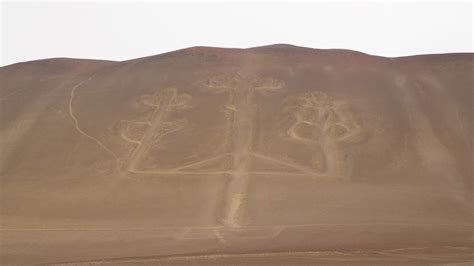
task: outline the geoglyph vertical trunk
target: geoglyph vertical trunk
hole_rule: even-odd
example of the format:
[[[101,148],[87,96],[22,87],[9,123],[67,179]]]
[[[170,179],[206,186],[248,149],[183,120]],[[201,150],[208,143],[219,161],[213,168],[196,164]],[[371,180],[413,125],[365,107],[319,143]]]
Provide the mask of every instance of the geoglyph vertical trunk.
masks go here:
[[[208,88],[218,93],[225,92],[229,94],[229,105],[233,111],[232,121],[233,163],[233,169],[231,173],[231,179],[227,188],[227,193],[224,210],[224,216],[222,220],[225,225],[231,227],[239,227],[244,224],[245,214],[244,214],[249,178],[249,169],[252,150],[253,130],[255,107],[254,99],[257,93],[263,94],[277,90],[281,88],[282,84],[272,79],[264,79],[251,75],[242,74],[238,73],[227,75],[223,75],[212,78],[207,85]]]
[[[243,222],[243,209],[245,202],[249,176],[248,171],[250,160],[250,154],[252,146],[253,125],[252,121],[253,113],[253,107],[250,101],[251,97],[249,89],[245,87],[238,87],[234,94],[234,108],[235,108],[232,128],[234,133],[233,138],[233,147],[234,153],[232,179],[229,184],[226,203],[224,223],[228,226],[235,227],[241,225]]]

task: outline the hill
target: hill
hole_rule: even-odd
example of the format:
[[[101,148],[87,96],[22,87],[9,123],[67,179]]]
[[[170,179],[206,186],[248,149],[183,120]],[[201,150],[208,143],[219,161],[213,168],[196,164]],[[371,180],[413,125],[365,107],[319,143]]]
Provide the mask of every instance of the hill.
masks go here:
[[[385,58],[342,49],[323,50],[281,44],[246,49],[197,47],[121,62],[58,58],[19,63],[0,68],[0,105],[1,258],[4,263],[41,263],[179,255],[306,251],[370,254],[377,252],[390,256],[409,256],[413,250],[444,250],[423,255],[429,263],[472,260],[472,196],[473,54],[446,54]]]

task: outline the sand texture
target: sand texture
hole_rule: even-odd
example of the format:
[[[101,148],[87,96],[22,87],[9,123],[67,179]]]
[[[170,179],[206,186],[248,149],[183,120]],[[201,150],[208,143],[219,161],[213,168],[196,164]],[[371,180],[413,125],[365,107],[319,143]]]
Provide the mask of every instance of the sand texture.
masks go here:
[[[444,54],[391,58],[377,57],[350,50],[323,50],[284,45],[272,45],[247,49],[232,49],[197,47],[121,62],[58,58],[19,63],[0,68],[0,264],[134,265],[139,264],[175,265],[394,265],[445,264],[468,265],[473,262],[474,241],[472,217],[473,153],[473,54]]]

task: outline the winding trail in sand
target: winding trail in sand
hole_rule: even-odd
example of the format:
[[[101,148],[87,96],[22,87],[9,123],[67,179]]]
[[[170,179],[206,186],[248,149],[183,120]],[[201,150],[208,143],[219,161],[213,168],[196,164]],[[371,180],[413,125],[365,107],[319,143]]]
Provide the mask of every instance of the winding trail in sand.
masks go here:
[[[74,123],[75,129],[82,135],[96,143],[115,159],[115,161],[117,169],[119,169],[119,160],[118,156],[100,141],[96,138],[88,134],[79,126],[79,122],[77,118],[74,113],[73,102],[74,102],[75,94],[76,90],[84,84],[92,80],[92,76],[88,78],[83,80],[74,86],[71,90],[69,101],[69,114],[72,119]]]

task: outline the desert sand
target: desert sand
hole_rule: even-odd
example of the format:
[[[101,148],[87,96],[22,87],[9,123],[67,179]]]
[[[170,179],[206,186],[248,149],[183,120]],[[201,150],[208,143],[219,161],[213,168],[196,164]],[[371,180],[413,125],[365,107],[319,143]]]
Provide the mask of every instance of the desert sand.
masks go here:
[[[246,49],[197,47],[121,62],[59,58],[18,63],[0,68],[0,264],[130,265],[141,264],[176,265],[306,265],[322,264],[387,265],[447,264],[468,265],[473,262],[474,241],[472,217],[473,61],[473,53],[439,54],[392,58],[373,56],[350,50],[321,50],[280,44]]]

